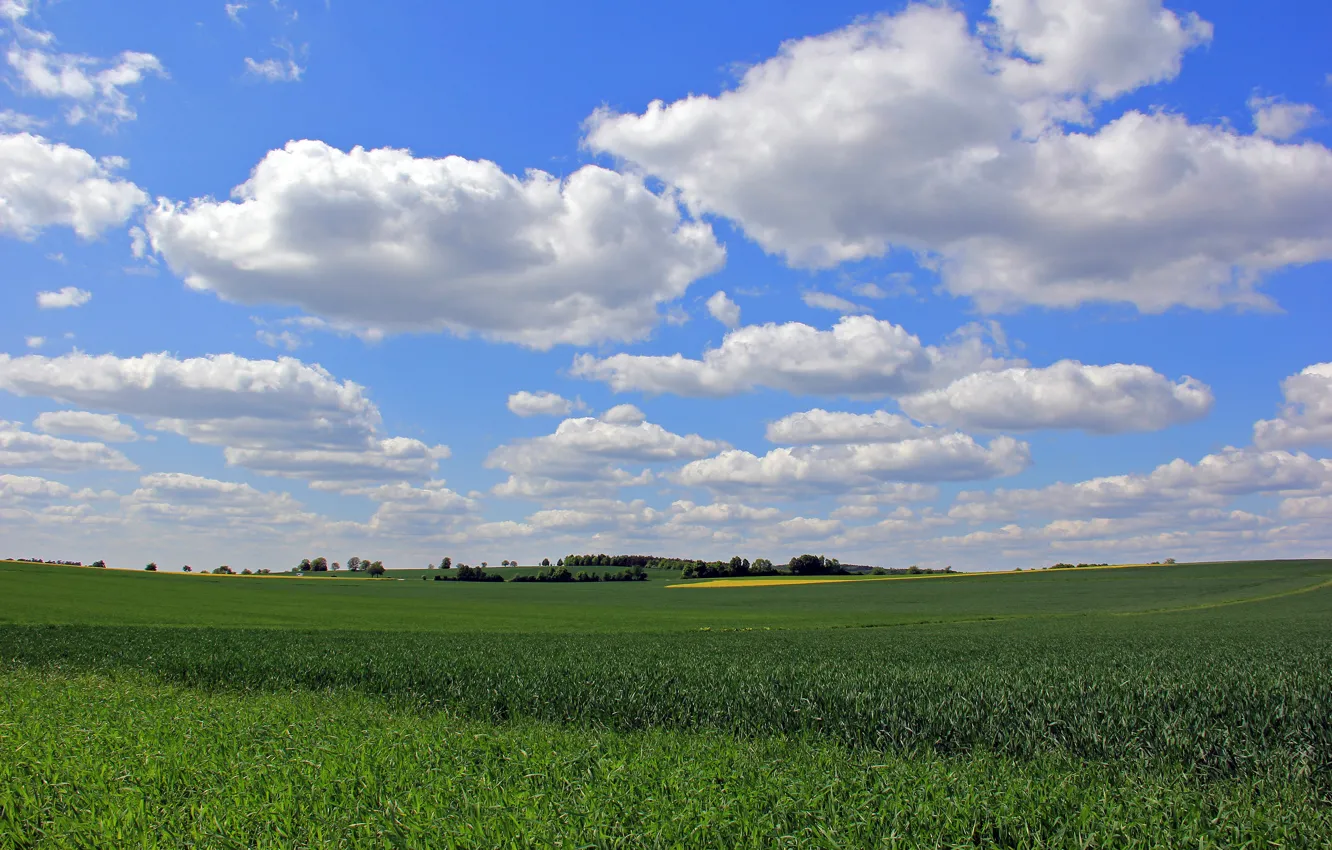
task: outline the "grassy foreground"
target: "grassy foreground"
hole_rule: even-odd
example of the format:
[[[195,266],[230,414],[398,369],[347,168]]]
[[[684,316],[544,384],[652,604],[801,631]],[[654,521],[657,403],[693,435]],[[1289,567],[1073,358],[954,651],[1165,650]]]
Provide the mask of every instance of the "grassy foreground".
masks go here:
[[[558,586],[170,577],[58,568],[0,567],[0,847],[1326,847],[1332,837],[1332,561],[1307,561],[724,589],[670,590],[663,584]]]

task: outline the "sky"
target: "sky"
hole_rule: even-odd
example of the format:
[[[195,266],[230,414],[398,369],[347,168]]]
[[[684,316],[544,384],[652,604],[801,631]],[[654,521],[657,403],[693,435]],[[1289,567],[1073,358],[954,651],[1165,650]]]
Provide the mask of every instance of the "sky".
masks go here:
[[[849,563],[991,569],[1071,563],[1327,556],[1332,540],[1332,288],[1332,65],[1326,58],[1332,6],[1310,0],[1264,5],[1213,0],[999,0],[959,3],[367,3],[284,0],[215,3],[0,0],[0,554],[111,563],[286,568],[305,557],[380,559],[390,568],[625,552],[710,559],[823,553]]]

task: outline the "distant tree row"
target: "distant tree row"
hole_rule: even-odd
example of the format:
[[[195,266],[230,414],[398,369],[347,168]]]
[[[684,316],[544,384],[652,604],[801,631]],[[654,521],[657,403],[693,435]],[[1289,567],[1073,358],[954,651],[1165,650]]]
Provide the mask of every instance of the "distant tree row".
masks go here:
[[[586,571],[572,572],[563,564],[543,570],[537,574],[513,576],[510,581],[514,582],[587,582],[610,581],[646,581],[648,577],[645,567],[638,565],[629,566],[617,573],[590,573]]]
[[[373,577],[384,575],[386,570],[381,561],[372,561],[353,556],[347,560],[346,568],[353,572],[364,572]],[[337,562],[330,563],[326,558],[321,556],[313,559],[303,559],[296,569],[301,573],[338,571],[343,567]]]
[[[434,581],[458,581],[503,582],[505,577],[492,573],[488,573],[484,567],[474,568],[466,564],[461,564],[457,569],[452,571],[453,575],[447,576],[439,573],[434,576]]]
[[[751,563],[749,559],[735,556],[729,562],[719,561],[712,562],[696,561],[674,561],[669,563],[682,565],[674,568],[681,569],[682,578],[705,578],[762,575],[772,575],[778,572],[769,559],[758,558]]]
[[[11,557],[4,560],[15,562],[56,565],[75,566],[83,566],[82,561],[58,560],[44,560],[40,558],[16,557]],[[88,566],[104,568],[106,563],[100,560]]]

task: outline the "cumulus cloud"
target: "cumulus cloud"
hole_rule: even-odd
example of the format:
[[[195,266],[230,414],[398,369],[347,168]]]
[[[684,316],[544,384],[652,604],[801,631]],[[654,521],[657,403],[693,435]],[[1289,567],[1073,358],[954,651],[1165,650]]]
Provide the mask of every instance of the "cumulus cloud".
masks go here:
[[[81,306],[87,303],[92,297],[91,293],[73,286],[66,286],[57,291],[45,291],[37,293],[37,304],[40,309],[62,309]]]
[[[903,416],[882,411],[866,414],[828,411],[817,409],[791,414],[767,425],[766,438],[771,442],[790,445],[895,442],[929,435],[932,429],[924,428]]]
[[[736,328],[740,322],[740,307],[723,291],[718,291],[706,301],[706,306],[709,314],[728,328]]]
[[[1171,112],[1128,110],[1097,127],[1095,107],[1105,100],[1176,75],[1184,51],[1211,38],[1208,23],[1164,9],[1158,0],[994,0],[978,27],[950,4],[917,3],[825,35],[787,42],[775,56],[748,69],[735,88],[714,96],[693,95],[672,103],[652,102],[642,114],[595,113],[587,122],[587,146],[623,159],[677,188],[692,209],[728,217],[764,248],[794,265],[819,268],[907,249],[940,272],[943,289],[972,299],[983,310],[1012,309],[1028,303],[1066,308],[1093,301],[1126,302],[1151,313],[1179,305],[1205,309],[1269,303],[1257,288],[1264,272],[1332,258],[1332,151],[1319,144],[1289,145],[1220,125],[1199,125]]]
[[[225,447],[227,462],[271,475],[343,481],[430,477],[440,459],[448,456],[447,446],[430,446],[416,439],[380,436],[381,414],[357,383],[338,380],[321,367],[286,356],[275,360],[253,360],[229,354],[179,360],[165,353],[126,358],[77,352],[57,357],[0,355],[0,389],[24,396],[40,396],[86,407],[139,417],[153,430],[177,434],[194,442]]]
[[[98,414],[85,411],[68,410],[42,413],[34,420],[33,427],[44,433],[59,435],[88,437],[105,442],[131,442],[138,439],[138,435],[131,426],[112,414]]]
[[[185,473],[155,473],[141,477],[141,486],[125,499],[126,516],[153,522],[217,529],[232,528],[250,534],[263,531],[288,530],[294,526],[313,526],[319,521],[288,493],[261,491],[246,483],[222,481]]]
[[[676,483],[722,491],[763,490],[795,497],[826,493],[840,493],[874,490],[889,482],[961,481],[1015,475],[1030,465],[1029,445],[1001,435],[984,446],[965,434],[953,433],[874,444],[824,445],[775,449],[760,457],[742,450],[728,450],[716,456],[688,463],[675,476]]]
[[[406,150],[353,148],[349,153],[309,139],[269,152],[228,202],[201,198],[186,204],[160,200],[145,222],[153,247],[190,286],[237,302],[293,304],[328,320],[387,331],[446,329],[461,334],[472,332],[541,349],[557,344],[636,339],[645,336],[659,321],[659,306],[680,298],[693,281],[721,267],[725,253],[705,223],[683,220],[674,196],[650,192],[640,178],[588,165],[561,180],[538,170],[516,178],[490,162],[455,157],[417,158]]]
[[[745,326],[728,333],[719,347],[705,351],[701,360],[689,359],[680,354],[661,356],[618,354],[600,359],[586,353],[575,358],[571,372],[576,376],[605,381],[617,392],[629,390],[690,396],[728,396],[767,386],[799,394],[882,396],[916,391],[945,384],[960,376],[1005,365],[978,337],[970,336],[944,346],[928,346],[899,326],[867,316],[843,317],[831,330],[823,331],[799,322]]]
[[[575,410],[583,407],[581,402],[568,400],[557,394],[546,391],[535,392],[521,391],[508,396],[507,408],[513,413],[521,417],[546,416],[566,416]]]
[[[1223,451],[1205,456],[1196,464],[1178,458],[1146,474],[1138,473],[1094,478],[1072,484],[1060,483],[1036,489],[961,492],[949,513],[950,517],[978,522],[1009,520],[1021,514],[1116,517],[1184,507],[1222,507],[1235,497],[1256,494],[1315,492],[1332,483],[1332,460],[1315,459],[1306,454],[1227,447]]]
[[[1285,402],[1278,418],[1254,423],[1254,444],[1262,448],[1294,448],[1307,446],[1332,444],[1332,363],[1322,363],[1309,366],[1296,375],[1287,378],[1281,383]]]
[[[81,238],[91,239],[111,227],[124,223],[147,199],[147,195],[133,183],[115,177],[114,172],[126,164],[119,158],[96,159],[83,150],[27,133],[0,134],[0,231],[29,241],[47,227],[58,225],[71,227]]]
[[[35,476],[23,476],[6,473],[0,475],[0,505],[10,505],[28,502],[45,502],[67,498],[72,492],[71,488],[62,483]]]
[[[674,525],[702,525],[709,526],[764,523],[773,521],[781,516],[781,511],[774,507],[754,507],[738,503],[715,503],[700,505],[688,500],[676,500],[670,507],[668,523]]]
[[[404,536],[430,535],[453,529],[462,518],[474,513],[480,507],[475,500],[461,495],[448,488],[443,481],[432,480],[419,487],[400,482],[372,487],[347,488],[324,482],[315,482],[314,489],[333,490],[348,495],[360,495],[380,504],[366,525],[368,529],[377,533]]]
[[[27,336],[25,339],[25,345],[30,349],[36,349],[41,347],[46,341],[45,337],[39,336]]]
[[[1311,104],[1289,103],[1278,98],[1253,96],[1248,102],[1253,114],[1256,135],[1276,140],[1286,140],[1296,135],[1314,123],[1319,119],[1319,111]]]
[[[20,423],[0,420],[0,468],[30,468],[57,471],[107,470],[112,471],[132,471],[139,468],[121,453],[99,442],[81,442],[25,431]]]
[[[486,466],[518,475],[533,476],[560,481],[614,481],[619,471],[614,464],[627,463],[649,464],[701,458],[727,447],[724,442],[705,439],[697,434],[677,435],[656,424],[643,421],[642,412],[628,404],[610,410],[600,418],[589,417],[565,419],[551,435],[518,441],[496,448],[486,460]]]
[[[1211,410],[1214,400],[1210,387],[1188,376],[1175,383],[1146,366],[1122,364],[1094,366],[1067,359],[1043,368],[1014,368],[965,376],[942,388],[899,398],[903,410],[918,420],[980,430],[1078,429],[1103,434],[1157,430],[1203,417]]]

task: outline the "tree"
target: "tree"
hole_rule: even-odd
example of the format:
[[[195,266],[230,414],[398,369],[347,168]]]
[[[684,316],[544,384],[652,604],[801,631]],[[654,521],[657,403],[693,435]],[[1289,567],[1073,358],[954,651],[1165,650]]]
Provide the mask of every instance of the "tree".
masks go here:
[[[90,566],[96,568],[107,568],[104,560],[99,559],[99,560],[93,562]]]
[[[488,562],[484,561],[482,561],[480,565],[482,569],[486,568],[488,566]]]
[[[562,567],[566,564],[565,563],[564,559],[559,559],[556,565]]]
[[[550,567],[550,560],[547,558],[543,558],[541,562],[541,567]]]
[[[185,565],[182,567],[182,571],[188,573],[192,571],[192,569],[190,565]]]
[[[298,566],[299,571],[304,572],[309,572],[312,568],[312,562],[307,558],[302,560]]]
[[[311,570],[314,571],[324,572],[328,571],[328,564],[327,559],[321,556],[315,558],[311,563]]]
[[[360,570],[362,565],[362,559],[356,556],[353,556],[347,560],[347,569],[354,572]]]
[[[381,561],[374,561],[365,569],[369,576],[376,577],[383,576],[386,571]]]
[[[332,571],[338,571],[340,568],[340,564],[337,562],[332,562],[329,566]]]
[[[510,563],[507,559],[503,559],[501,563],[502,568],[503,567],[507,567],[511,564]]]
[[[154,562],[150,562],[144,567],[145,571],[156,572],[158,569],[158,565]]]
[[[448,570],[452,568],[452,558],[445,556],[440,563],[440,570]]]
[[[788,565],[791,573],[797,575],[815,575],[827,572],[827,564],[823,557],[810,554],[805,554],[798,556],[792,557]]]

